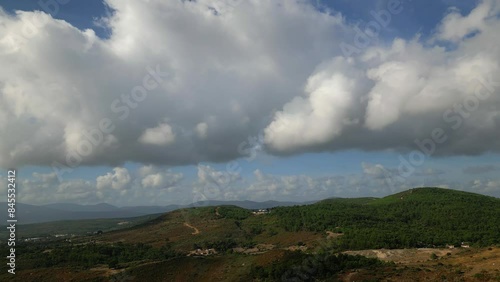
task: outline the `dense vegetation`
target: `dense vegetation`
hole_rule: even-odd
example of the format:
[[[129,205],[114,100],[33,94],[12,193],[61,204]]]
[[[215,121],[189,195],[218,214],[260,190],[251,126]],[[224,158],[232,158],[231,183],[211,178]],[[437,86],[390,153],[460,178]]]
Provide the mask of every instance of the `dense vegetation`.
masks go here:
[[[459,245],[463,242],[484,246],[500,243],[500,199],[476,194],[437,188],[419,188],[393,195],[380,199],[333,199],[321,202],[317,204],[297,207],[285,207],[275,208],[272,213],[276,218],[279,225],[287,231],[297,231],[301,230],[318,231],[330,230],[344,233],[337,242],[339,249],[398,248],[443,246],[447,244]]]
[[[317,281],[336,279],[342,275],[351,275],[350,270],[363,269],[370,275],[385,268],[385,264],[375,259],[341,254],[343,250],[390,248],[439,247],[449,244],[459,245],[463,242],[478,246],[500,244],[500,199],[476,194],[437,188],[418,188],[382,198],[330,199],[311,205],[273,208],[269,214],[252,215],[251,211],[233,206],[203,207],[184,209],[168,213],[124,230],[105,232],[101,235],[84,236],[63,240],[52,237],[35,243],[19,241],[17,248],[18,269],[27,273],[56,269],[63,270],[69,269],[84,273],[95,273],[90,268],[105,268],[125,269],[136,274],[147,269],[161,273],[180,273],[179,267],[195,273],[203,273],[209,268],[219,269],[220,265],[229,265],[243,277],[251,276],[258,281]],[[273,249],[250,255],[232,249],[236,247],[259,249],[269,245]],[[218,250],[216,254],[185,256],[194,249],[212,249]],[[282,249],[305,245],[304,252],[289,252]],[[74,228],[94,230],[97,226],[92,225]],[[185,226],[186,222],[200,230],[194,234],[192,228]],[[332,231],[338,235],[329,233],[329,239],[324,231]],[[158,281],[164,277],[158,274]],[[52,232],[49,227],[45,232]]]
[[[214,249],[218,252],[225,252],[237,246],[238,245],[236,241],[232,239],[228,238],[230,239],[224,239],[213,241],[207,241],[200,244],[194,244],[194,249],[203,249],[201,248],[208,249]]]
[[[318,281],[318,279],[324,279],[334,277],[340,272],[353,269],[368,268],[373,268],[382,266],[387,264],[377,259],[343,254],[336,255],[329,253],[325,253],[316,255],[308,254],[298,251],[293,252],[288,252],[279,260],[266,267],[258,266],[252,269],[251,274],[254,278],[258,278],[267,281]]]
[[[252,215],[252,214],[249,210],[234,206],[221,206],[216,209],[221,217],[229,219],[242,220],[243,220],[247,218]]]
[[[48,243],[50,244],[24,244],[17,248],[21,254],[23,263],[30,268],[50,267],[59,266],[68,266],[86,269],[102,264],[107,264],[110,268],[114,268],[123,263],[127,263],[135,261],[151,260],[152,261],[164,260],[181,255],[172,250],[170,246],[166,245],[160,248],[153,248],[152,246],[144,244],[126,244],[119,242],[115,244],[96,244],[92,243],[80,245]]]

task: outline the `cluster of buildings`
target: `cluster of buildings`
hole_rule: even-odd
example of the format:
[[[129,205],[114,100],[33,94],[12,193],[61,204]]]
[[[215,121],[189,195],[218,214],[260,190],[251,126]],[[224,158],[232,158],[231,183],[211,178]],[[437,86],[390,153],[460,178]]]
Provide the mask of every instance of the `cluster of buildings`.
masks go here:
[[[470,247],[469,243],[465,242],[461,242],[460,247],[463,248],[470,248]],[[451,245],[447,244],[446,247],[446,248],[453,249],[455,248],[455,245]]]
[[[189,252],[188,256],[205,256],[217,254],[217,251],[215,249],[211,248],[209,249],[197,249]]]
[[[266,214],[270,213],[270,210],[268,209],[257,209],[259,210],[254,210],[251,212],[255,215],[259,215]]]

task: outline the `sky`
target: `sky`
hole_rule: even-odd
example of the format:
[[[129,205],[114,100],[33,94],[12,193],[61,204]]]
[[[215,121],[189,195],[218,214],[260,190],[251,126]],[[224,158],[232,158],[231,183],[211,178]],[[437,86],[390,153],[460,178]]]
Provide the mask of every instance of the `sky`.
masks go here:
[[[500,1],[410,0],[349,1],[291,0],[262,1],[252,0],[152,0],[130,1],[108,0],[74,1],[68,0],[14,1],[0,0],[0,181],[6,183],[7,168],[18,169],[18,201],[33,204],[64,202],[85,204],[108,203],[120,206],[186,204],[202,200],[308,201],[334,197],[380,197],[416,187],[433,186],[467,191],[500,197],[500,32]],[[6,185],[0,185],[1,192],[6,195]]]

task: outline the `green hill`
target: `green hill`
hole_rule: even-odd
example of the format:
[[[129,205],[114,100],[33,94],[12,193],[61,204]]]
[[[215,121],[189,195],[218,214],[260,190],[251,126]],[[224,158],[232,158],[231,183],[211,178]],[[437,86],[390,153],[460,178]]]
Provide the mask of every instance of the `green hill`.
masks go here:
[[[155,246],[163,246],[167,240],[176,250],[185,251],[193,250],[193,246],[211,246],[216,245],[239,246],[251,246],[257,244],[273,244],[279,247],[285,247],[299,242],[312,244],[327,231],[344,234],[334,241],[337,250],[369,249],[376,248],[403,248],[459,245],[463,242],[478,246],[486,246],[500,243],[500,199],[473,193],[441,188],[416,188],[381,198],[336,198],[328,199],[309,205],[273,208],[270,214],[253,216],[249,210],[233,206],[187,208],[165,214],[155,219],[128,229],[114,231],[106,234],[99,239],[108,242],[146,243]],[[199,234],[192,235],[193,227],[199,230]]]
[[[500,199],[479,194],[474,193],[442,188],[422,187],[424,188],[415,188],[375,200],[372,204],[383,204],[396,203],[402,201],[417,201],[431,203],[435,203],[437,202],[451,204],[455,202],[468,203],[474,202],[487,203],[498,203]]]
[[[485,245],[498,244],[500,240],[500,199],[467,192],[437,188],[417,188],[382,198],[369,201],[325,201],[312,205],[291,208],[287,207],[277,208],[273,212],[281,226],[290,231],[307,230],[319,231],[326,230],[336,230],[344,232],[338,246],[341,249],[394,248],[443,246],[447,244],[459,245],[462,241],[478,245]]]

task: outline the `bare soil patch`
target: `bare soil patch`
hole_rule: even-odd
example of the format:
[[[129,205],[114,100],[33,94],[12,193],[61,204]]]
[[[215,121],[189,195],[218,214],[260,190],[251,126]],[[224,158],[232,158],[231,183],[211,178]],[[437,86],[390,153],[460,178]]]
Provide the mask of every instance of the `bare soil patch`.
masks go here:
[[[188,227],[193,229],[194,231],[194,232],[190,234],[195,235],[196,235],[200,233],[200,231],[195,227],[187,223],[184,223],[184,226]]]

